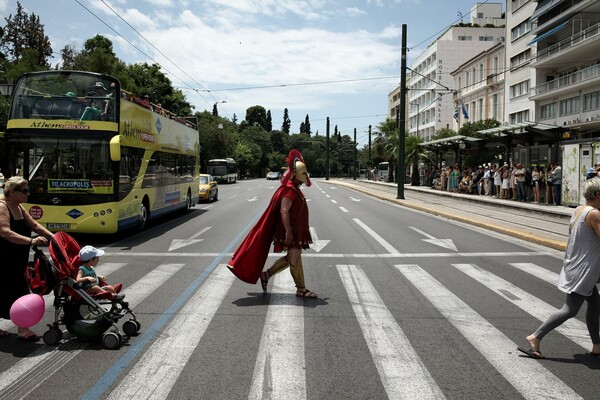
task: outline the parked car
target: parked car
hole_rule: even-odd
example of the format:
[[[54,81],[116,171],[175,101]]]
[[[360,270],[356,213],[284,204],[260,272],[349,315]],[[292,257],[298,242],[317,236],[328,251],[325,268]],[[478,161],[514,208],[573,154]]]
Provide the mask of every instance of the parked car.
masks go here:
[[[268,180],[279,180],[283,177],[282,176],[281,172],[276,172],[270,171],[272,172],[268,172],[266,178]]]
[[[199,201],[205,201],[209,202],[213,200],[218,200],[218,185],[215,179],[209,174],[199,174]]]

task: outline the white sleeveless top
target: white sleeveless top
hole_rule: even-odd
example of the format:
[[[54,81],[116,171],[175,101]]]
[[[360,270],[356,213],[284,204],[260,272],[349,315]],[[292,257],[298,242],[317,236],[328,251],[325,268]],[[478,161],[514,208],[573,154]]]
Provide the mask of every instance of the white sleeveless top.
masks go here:
[[[576,211],[571,218],[571,228],[562,269],[559,276],[557,287],[562,291],[566,293],[576,293],[585,296],[590,296],[594,288],[600,277],[600,237],[589,227],[585,224],[585,218],[594,208],[587,206],[582,206],[588,209],[583,210],[578,218],[575,217]]]

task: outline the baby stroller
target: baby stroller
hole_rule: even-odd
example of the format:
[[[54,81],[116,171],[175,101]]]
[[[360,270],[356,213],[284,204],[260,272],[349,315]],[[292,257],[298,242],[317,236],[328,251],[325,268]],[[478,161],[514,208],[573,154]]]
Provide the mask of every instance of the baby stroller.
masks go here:
[[[55,319],[53,324],[48,324],[49,329],[43,334],[43,341],[48,345],[56,345],[63,339],[63,333],[59,326],[64,324],[68,332],[77,337],[91,339],[101,338],[105,348],[112,349],[119,348],[123,341],[139,332],[141,325],[134,314],[129,308],[128,303],[122,299],[123,295],[113,297],[112,293],[106,292],[93,296],[87,293],[76,281],[79,264],[79,245],[72,237],[63,232],[56,232],[49,244],[49,249],[51,260],[40,250],[34,247],[34,261],[29,263],[26,273],[26,277],[32,293],[44,295],[54,291],[54,297]],[[122,324],[122,330],[118,327],[117,322],[129,313],[130,318]],[[122,284],[118,284],[113,286],[118,294],[122,288]],[[61,309],[63,313],[61,318]]]

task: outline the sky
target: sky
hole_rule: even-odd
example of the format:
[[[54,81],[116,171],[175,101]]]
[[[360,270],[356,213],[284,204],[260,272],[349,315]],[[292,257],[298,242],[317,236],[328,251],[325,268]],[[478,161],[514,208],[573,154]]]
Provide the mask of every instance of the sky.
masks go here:
[[[197,111],[211,110],[216,102],[220,116],[242,122],[248,107],[259,105],[272,112],[273,129],[281,129],[284,109],[288,109],[292,133],[296,133],[308,114],[312,134],[326,135],[326,119],[330,118],[330,133],[337,125],[338,131],[353,138],[355,128],[359,148],[368,143],[368,126],[374,131],[387,118],[389,93],[400,84],[402,25],[407,24],[408,66],[448,27],[462,20],[469,23],[469,13],[476,0],[20,0],[26,13],[38,15],[54,52],[52,67],[60,63],[60,50],[68,44],[80,50],[85,41],[99,34],[111,40],[117,57],[127,63],[158,63],[176,88],[180,88]],[[16,13],[17,1],[0,0],[0,15],[3,19]],[[480,3],[505,3],[500,0],[480,0]]]

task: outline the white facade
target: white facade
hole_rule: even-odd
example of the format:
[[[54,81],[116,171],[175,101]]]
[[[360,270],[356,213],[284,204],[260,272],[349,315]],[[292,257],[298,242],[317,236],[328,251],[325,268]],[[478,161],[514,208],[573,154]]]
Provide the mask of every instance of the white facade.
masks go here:
[[[452,72],[455,87],[463,88],[454,92],[454,109],[459,111],[453,119],[452,129],[457,131],[466,120],[462,109],[463,103],[470,122],[482,121],[488,119],[495,119],[502,122],[504,112],[505,94],[504,90],[505,52],[504,42],[498,44],[474,57]]]
[[[502,26],[504,22],[501,3],[478,3],[471,9],[471,24],[486,23],[494,26],[452,26],[432,44],[412,64],[410,77],[407,81],[408,90],[407,113],[408,130],[411,135],[418,135],[426,141],[430,140],[439,129],[452,127],[454,106],[454,102],[452,92],[458,90],[451,73],[466,61],[504,40],[505,30]],[[390,107],[389,114],[391,117],[397,104],[389,100]],[[391,98],[396,89],[387,97]]]
[[[531,121],[536,121],[535,104],[529,97],[531,88],[536,85],[535,71],[530,66],[536,50],[534,45],[529,44],[534,37],[532,30],[531,17],[539,2],[531,0],[507,0],[506,25],[506,64],[505,87],[506,101],[505,114],[502,122],[509,124]]]

